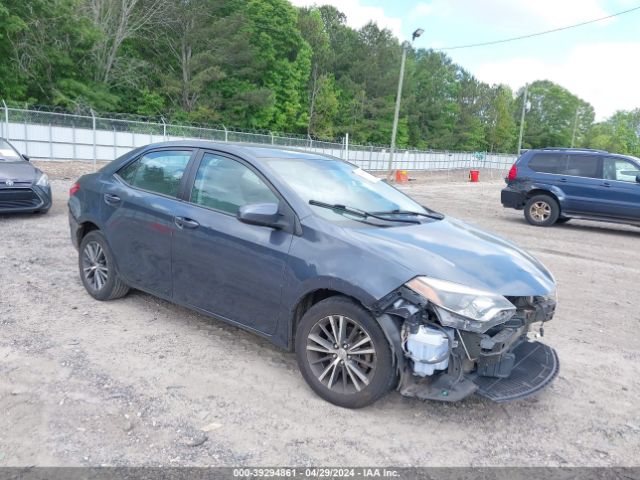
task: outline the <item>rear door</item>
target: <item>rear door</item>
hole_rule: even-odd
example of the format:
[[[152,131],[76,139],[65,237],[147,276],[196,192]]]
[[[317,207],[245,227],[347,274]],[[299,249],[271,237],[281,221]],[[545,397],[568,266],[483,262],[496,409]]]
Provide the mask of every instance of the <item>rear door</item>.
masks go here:
[[[636,182],[636,178],[640,173],[640,166],[629,160],[618,157],[604,157],[602,186],[601,186],[604,205],[603,211],[610,216],[623,219],[640,220],[640,183]]]
[[[277,203],[285,216],[294,214],[281,196],[258,171],[240,159],[216,152],[203,152],[185,196],[188,200],[177,211],[182,227],[177,229],[173,238],[172,261],[174,296],[175,301],[195,307],[267,334],[273,333],[277,323],[285,272],[292,234],[287,231],[243,223],[236,216],[240,206],[258,203]]]
[[[565,210],[568,213],[589,214],[599,214],[602,210],[604,205],[601,186],[602,182],[602,163],[600,155],[572,153],[567,155],[567,162],[565,170],[559,179],[559,185],[566,195]]]
[[[189,161],[193,154],[193,149],[184,148],[155,150],[145,153],[119,170],[102,191],[103,211],[106,216],[104,232],[115,257],[119,272],[129,284],[135,287],[167,298],[171,298],[171,237],[174,230],[174,220],[175,212],[181,202],[178,198],[184,186],[183,182]]]

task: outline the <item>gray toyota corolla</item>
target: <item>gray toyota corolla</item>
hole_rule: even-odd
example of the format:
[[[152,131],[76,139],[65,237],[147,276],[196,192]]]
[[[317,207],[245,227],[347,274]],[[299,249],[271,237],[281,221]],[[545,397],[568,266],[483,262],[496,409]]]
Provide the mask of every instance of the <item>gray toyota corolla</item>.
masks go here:
[[[52,196],[48,176],[30,163],[27,156],[19,153],[15,147],[5,139],[0,138],[0,213],[18,213],[33,212],[46,213],[52,206]]]
[[[475,393],[499,402],[522,398],[543,389],[557,375],[559,363],[554,349],[532,339],[543,334],[542,325],[553,317],[556,304],[556,282],[541,263],[509,242],[419,204],[391,186],[350,163],[313,153],[272,148],[188,141],[154,144],[132,151],[93,174],[83,176],[70,190],[69,215],[72,241],[79,251],[79,273],[87,292],[99,301],[120,298],[133,287],[258,333],[281,347],[295,351],[302,375],[317,395],[339,406],[355,408],[371,404],[395,386],[404,396],[454,402]]]

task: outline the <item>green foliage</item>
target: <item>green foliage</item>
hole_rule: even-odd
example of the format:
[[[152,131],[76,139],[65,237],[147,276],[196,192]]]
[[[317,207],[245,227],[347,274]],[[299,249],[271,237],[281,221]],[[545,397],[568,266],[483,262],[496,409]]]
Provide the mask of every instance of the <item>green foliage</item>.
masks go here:
[[[515,150],[516,126],[514,115],[516,114],[514,108],[513,95],[510,88],[502,85],[493,88],[493,100],[491,103],[489,114],[489,128],[487,138],[489,145],[489,151],[508,152]]]
[[[349,132],[352,142],[390,145],[402,46],[390,31],[369,23],[357,31],[346,25],[346,16],[333,6],[296,8],[284,0],[0,0],[0,95],[8,101],[55,105],[76,111],[92,108],[98,111],[132,113],[174,120],[224,124],[228,126],[307,134],[318,138],[340,137]],[[484,84],[441,52],[408,47],[397,140],[398,147],[478,151],[515,152],[524,90],[515,95],[507,86]],[[586,146],[639,155],[640,110],[616,113],[610,120],[595,124],[593,107],[557,84],[539,80],[528,87],[531,107],[526,116],[523,147],[562,146]]]
[[[579,145],[581,140],[588,130],[594,119],[594,111],[592,106],[571,93],[561,86],[545,80],[532,83],[529,87],[528,101],[530,102],[530,109],[526,115],[523,146],[527,148],[534,148],[554,146],[571,146],[575,126],[576,136],[574,144]],[[524,90],[520,90],[517,102],[522,108]]]
[[[632,111],[617,111],[611,118],[604,122],[598,123],[592,126],[589,131],[585,142],[586,146],[592,148],[602,149],[623,154],[627,154],[640,157],[640,108]]]

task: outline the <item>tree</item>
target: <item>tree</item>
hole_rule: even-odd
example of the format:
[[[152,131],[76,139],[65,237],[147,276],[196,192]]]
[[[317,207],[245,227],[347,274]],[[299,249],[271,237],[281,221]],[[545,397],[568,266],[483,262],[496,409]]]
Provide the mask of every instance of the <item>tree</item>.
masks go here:
[[[331,49],[330,37],[326,30],[320,10],[316,8],[302,8],[299,12],[298,26],[303,37],[310,47],[312,52],[310,81],[308,87],[308,120],[307,135],[330,137],[333,133],[332,124],[338,109],[337,94],[333,77],[328,73],[331,69],[333,61],[333,53]]]
[[[4,60],[0,66],[0,83],[4,95],[15,100],[27,100],[32,102],[55,103],[59,97],[66,94],[67,87],[83,80],[83,56],[90,47],[94,33],[88,23],[77,14],[78,0],[34,0],[27,2],[20,0],[1,0],[0,5],[0,53]],[[99,100],[99,94],[90,92],[95,99]]]
[[[248,63],[251,56],[243,27],[244,19],[241,14],[233,9],[233,3],[220,0],[169,0],[167,6],[169,20],[163,26],[164,33],[157,45],[156,55],[158,59],[167,52],[173,57],[173,61],[168,64],[174,75],[163,75],[163,81],[168,96],[186,112],[193,112],[200,98],[215,86],[217,82],[226,77],[230,67]],[[239,56],[235,54],[239,51],[245,51]]]
[[[587,147],[601,149],[616,153],[640,156],[640,108],[630,111],[616,111],[613,116],[604,122],[597,123],[591,127],[586,137],[585,143]]]
[[[564,88],[552,82],[546,80],[533,82],[529,87],[529,93],[528,98],[531,103],[531,109],[527,112],[523,140],[523,147],[528,148],[536,148],[553,146],[560,147],[570,147],[573,135],[574,123],[578,111],[576,130],[576,134],[579,140],[586,133],[594,118],[594,111],[591,105],[574,95]],[[522,106],[523,89],[519,92],[517,102]]]
[[[402,45],[392,33],[371,22],[358,30],[348,27],[345,15],[333,5],[298,9],[285,0],[0,0],[0,81],[0,95],[12,102],[58,105],[73,111],[94,110],[162,116],[167,120],[219,123],[234,127],[302,133],[316,137],[343,137],[347,132],[354,143],[390,144]],[[397,141],[398,147],[514,152],[524,90],[519,90],[515,99],[509,87],[484,84],[441,51],[408,48]],[[618,112],[609,119],[594,125],[593,107],[564,88],[549,81],[535,81],[529,87],[530,110],[526,116],[524,147],[589,146],[638,155],[638,110]]]
[[[306,127],[307,119],[306,111],[302,107],[310,71],[311,50],[308,44],[302,37],[297,27],[297,10],[286,0],[249,0],[244,8],[246,18],[250,26],[250,43],[256,52],[253,79],[259,87],[265,88],[272,92],[273,103],[269,105],[269,112],[262,122],[252,125],[258,128],[271,128],[277,130],[288,129],[293,131]]]
[[[415,55],[415,65],[412,69],[413,73],[409,85],[413,85],[412,92],[405,96],[409,112],[409,140],[411,144],[423,148],[447,149],[453,147],[453,133],[459,111],[458,98],[458,93],[460,86],[457,80],[457,67],[445,54],[427,50],[418,50]]]
[[[92,54],[94,61],[94,81],[107,84],[111,81],[114,68],[118,67],[117,60],[124,60],[119,56],[123,42],[132,38],[150,34],[156,26],[167,18],[168,4],[165,0],[86,0],[85,7],[87,13],[99,35],[93,45]]]
[[[498,85],[493,88],[493,99],[491,103],[491,110],[489,114],[489,126],[487,136],[490,152],[509,152],[514,151],[515,147],[516,131],[516,125],[514,117],[515,113],[514,106],[513,93],[509,87],[502,85]]]

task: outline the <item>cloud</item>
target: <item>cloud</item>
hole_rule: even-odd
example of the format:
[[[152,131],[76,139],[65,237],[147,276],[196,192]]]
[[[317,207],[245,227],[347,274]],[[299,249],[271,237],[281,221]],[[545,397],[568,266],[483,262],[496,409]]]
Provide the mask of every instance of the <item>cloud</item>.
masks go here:
[[[640,106],[640,91],[637,87],[637,80],[640,75],[640,63],[629,60],[635,58],[640,50],[640,42],[607,42],[603,43],[587,43],[576,46],[568,52],[564,58],[558,61],[550,62],[538,59],[524,57],[501,61],[483,63],[472,72],[481,80],[490,83],[504,83],[516,90],[531,81],[547,79],[559,84],[594,106],[597,120],[605,119],[617,110],[629,110]]]
[[[347,19],[347,24],[353,28],[358,29],[372,21],[382,28],[388,28],[397,38],[402,38],[402,19],[398,17],[394,17],[386,15],[383,8],[371,6],[362,5],[359,0],[290,0],[293,5],[300,7],[308,7],[316,5],[332,5],[346,15]]]
[[[424,17],[429,15],[433,13],[433,5],[425,2],[418,2],[412,10],[411,17]]]

